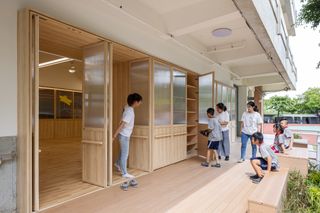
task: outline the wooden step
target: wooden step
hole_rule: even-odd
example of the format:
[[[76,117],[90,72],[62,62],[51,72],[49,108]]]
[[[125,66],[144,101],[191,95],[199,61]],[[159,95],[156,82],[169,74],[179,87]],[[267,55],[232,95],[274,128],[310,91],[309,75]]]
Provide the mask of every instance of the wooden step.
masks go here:
[[[307,148],[303,148],[293,147],[293,149],[291,150],[286,150],[286,153],[284,154],[277,153],[278,159],[279,157],[280,167],[283,168],[289,168],[289,171],[293,171],[295,170],[300,171],[301,174],[305,176],[307,175],[308,171],[308,150]]]
[[[283,201],[284,196],[286,192],[286,190],[289,168],[283,168],[278,172],[271,172],[269,176],[264,177],[262,181],[258,185],[256,189],[252,192],[248,199],[248,212],[271,213],[281,212]]]

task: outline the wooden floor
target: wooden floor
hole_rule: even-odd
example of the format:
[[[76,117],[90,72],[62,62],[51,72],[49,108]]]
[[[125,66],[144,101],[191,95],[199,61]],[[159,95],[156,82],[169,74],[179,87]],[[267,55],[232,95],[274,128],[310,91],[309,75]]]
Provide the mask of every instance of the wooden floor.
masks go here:
[[[46,210],[45,213],[73,212],[80,213],[93,212],[91,213],[114,212],[142,212],[166,212],[171,210],[173,212],[187,212],[178,210],[179,205],[185,203],[194,202],[193,206],[205,204],[210,197],[210,201],[220,205],[212,206],[209,212],[244,212],[247,205],[247,196],[254,187],[247,176],[253,174],[248,162],[241,164],[237,164],[238,154],[241,145],[237,143],[236,152],[229,162],[222,161],[222,168],[205,168],[200,166],[201,158],[192,158],[170,166],[163,168],[144,176],[138,178],[139,184],[139,188],[129,188],[129,191],[122,191],[119,187],[119,185],[104,189],[80,198]],[[208,210],[206,207],[201,210]],[[178,211],[173,211],[176,207]],[[198,193],[201,197],[196,196]],[[236,182],[231,180],[237,180]]]
[[[112,184],[115,185],[125,182],[127,180],[124,178],[122,178],[121,174],[115,170],[113,170],[113,179]],[[138,178],[139,177],[143,176],[144,175],[148,174],[149,173],[141,170],[129,168],[127,170],[128,173],[133,175]]]
[[[57,204],[101,189],[101,188],[81,181],[82,177],[81,154],[81,138],[75,138],[73,139],[45,140],[40,140],[40,150],[41,148],[40,157],[40,179],[39,183],[40,187],[40,209],[44,209]]]

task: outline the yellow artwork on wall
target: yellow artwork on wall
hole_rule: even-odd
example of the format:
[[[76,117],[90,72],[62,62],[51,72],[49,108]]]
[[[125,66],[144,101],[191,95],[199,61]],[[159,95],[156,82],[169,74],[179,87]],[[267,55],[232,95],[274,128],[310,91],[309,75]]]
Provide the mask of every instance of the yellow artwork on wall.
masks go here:
[[[65,96],[59,96],[60,103],[61,102],[62,102],[70,106],[72,102],[72,100],[68,98],[68,97],[64,95]]]

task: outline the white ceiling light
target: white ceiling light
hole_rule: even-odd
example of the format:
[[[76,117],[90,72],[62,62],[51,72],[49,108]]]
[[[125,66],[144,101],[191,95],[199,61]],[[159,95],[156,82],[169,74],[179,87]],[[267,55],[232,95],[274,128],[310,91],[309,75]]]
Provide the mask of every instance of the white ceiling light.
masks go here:
[[[64,57],[62,58],[57,59],[42,63],[39,64],[39,68],[41,68],[51,66],[57,64],[63,63],[66,62],[74,60],[66,57]]]
[[[214,37],[226,37],[231,35],[232,31],[231,29],[227,28],[219,28],[217,29],[216,29],[211,32]]]
[[[76,72],[76,69],[72,61],[71,63],[71,67],[69,69],[69,73],[73,73],[72,74]]]

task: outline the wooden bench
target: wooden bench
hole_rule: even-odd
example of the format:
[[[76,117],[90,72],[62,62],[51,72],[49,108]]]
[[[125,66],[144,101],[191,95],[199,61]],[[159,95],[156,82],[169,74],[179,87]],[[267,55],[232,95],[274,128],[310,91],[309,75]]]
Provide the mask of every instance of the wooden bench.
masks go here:
[[[254,190],[258,185],[253,183],[249,178],[249,176],[254,174],[249,161],[245,162],[240,164],[235,163],[233,167],[223,174],[209,182],[205,185],[190,195],[167,211],[171,213],[180,212],[218,212],[216,213],[222,212],[226,213],[230,212],[239,213],[243,213],[247,212],[248,208],[248,197]],[[213,170],[211,172],[215,172],[214,168],[208,168]]]
[[[304,139],[294,139],[293,143],[293,147],[308,148],[308,140]]]
[[[272,213],[281,212],[284,198],[286,193],[288,173],[289,170],[287,168],[283,168],[278,172],[271,172],[270,175],[262,179],[262,180],[251,194],[248,199],[248,213]]]
[[[280,164],[280,168],[289,168],[289,171],[293,171],[295,170],[300,171],[301,174],[305,176],[307,175],[308,171],[308,162],[309,164],[308,157],[308,149],[304,148],[293,147],[293,149],[291,150],[286,150],[286,154],[277,154]]]

